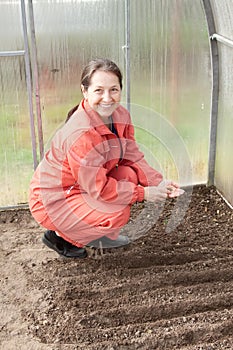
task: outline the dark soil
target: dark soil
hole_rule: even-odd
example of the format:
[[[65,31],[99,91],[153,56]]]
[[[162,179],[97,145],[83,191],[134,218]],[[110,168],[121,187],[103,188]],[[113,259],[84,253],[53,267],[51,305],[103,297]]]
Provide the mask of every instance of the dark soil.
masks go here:
[[[197,186],[193,191],[189,207],[182,222],[170,234],[165,231],[167,221],[175,204],[173,200],[167,201],[159,219],[146,235],[135,241],[128,247],[106,251],[103,255],[94,254],[83,260],[65,260],[42,244],[41,239],[44,230],[35,223],[27,210],[0,212],[1,246],[1,290],[0,333],[1,349],[5,350],[52,349],[118,350],[129,349],[171,349],[188,350],[233,349],[233,213],[213,187]],[[142,209],[142,205],[137,205],[133,208],[132,217],[136,217]]]

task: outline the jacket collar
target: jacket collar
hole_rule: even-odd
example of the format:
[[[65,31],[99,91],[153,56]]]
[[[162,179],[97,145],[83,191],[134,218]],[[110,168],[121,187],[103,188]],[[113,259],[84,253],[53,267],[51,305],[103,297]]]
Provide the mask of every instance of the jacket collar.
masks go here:
[[[90,125],[94,127],[101,135],[106,135],[104,134],[112,133],[104,123],[100,117],[97,112],[96,112],[92,109],[87,101],[83,99],[80,104],[80,109],[82,109],[90,120]]]

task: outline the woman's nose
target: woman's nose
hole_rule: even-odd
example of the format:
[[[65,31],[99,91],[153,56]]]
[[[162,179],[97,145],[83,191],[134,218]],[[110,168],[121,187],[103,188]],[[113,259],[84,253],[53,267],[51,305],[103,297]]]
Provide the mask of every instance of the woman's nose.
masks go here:
[[[110,91],[104,91],[103,98],[103,100],[107,102],[111,100],[111,96],[109,92]]]

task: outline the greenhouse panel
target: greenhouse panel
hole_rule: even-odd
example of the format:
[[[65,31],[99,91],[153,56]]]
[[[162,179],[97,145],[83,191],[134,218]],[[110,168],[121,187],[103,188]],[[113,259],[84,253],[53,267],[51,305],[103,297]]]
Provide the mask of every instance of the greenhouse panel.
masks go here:
[[[177,0],[144,1],[108,0],[78,1],[33,1],[38,63],[43,135],[46,149],[54,133],[64,122],[68,110],[80,101],[81,95],[79,84],[81,71],[86,62],[95,57],[107,57],[117,62],[124,75],[123,103],[130,108],[135,127],[137,141],[151,164],[159,168],[165,176],[176,179],[181,185],[207,183],[208,179],[208,162],[211,104],[212,76],[208,31],[202,0]],[[1,79],[1,110],[2,132],[6,135],[11,135],[10,139],[15,146],[12,157],[12,147],[5,142],[1,156],[4,160],[1,182],[9,194],[1,197],[1,205],[12,205],[26,202],[30,176],[33,170],[29,113],[25,77],[25,67],[23,57],[0,57]],[[228,198],[232,197],[232,191],[228,193],[231,181],[230,176],[226,179],[221,167],[225,169],[230,157],[225,148],[220,162],[219,154],[224,146],[221,132],[229,147],[231,143],[229,134],[232,127],[230,112],[231,104],[229,96],[231,91],[229,78],[227,82],[220,82],[219,113],[219,127],[217,141],[216,184]],[[0,3],[0,36],[1,40],[0,51],[24,49],[20,5],[21,1],[5,1]],[[212,2],[218,33],[232,38],[231,17],[232,1]],[[232,55],[230,49],[219,45],[220,58],[223,76],[230,76]],[[17,188],[11,185],[15,180],[11,170],[16,163],[22,184]],[[28,35],[31,40],[30,27],[27,8]],[[220,17],[217,12],[226,18],[226,24]],[[8,123],[9,113],[14,120]],[[12,125],[18,126],[12,133]],[[18,112],[8,112],[9,108]],[[9,22],[11,27],[6,29]],[[229,118],[225,119],[228,112]]]
[[[219,84],[219,101],[218,116],[217,135],[216,158],[215,181],[215,185],[224,196],[227,199],[233,204],[233,163],[232,159],[233,139],[233,102],[232,98],[233,94],[233,29],[232,25],[233,21],[233,2],[229,0],[226,0],[221,2],[217,1],[211,1],[215,15],[215,21],[217,33],[232,42],[232,46],[226,43],[218,41],[219,65],[219,71],[220,75]]]

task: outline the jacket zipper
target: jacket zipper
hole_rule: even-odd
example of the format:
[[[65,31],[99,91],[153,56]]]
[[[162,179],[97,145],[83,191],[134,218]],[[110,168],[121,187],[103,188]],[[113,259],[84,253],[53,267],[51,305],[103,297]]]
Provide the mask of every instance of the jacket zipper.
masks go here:
[[[74,188],[77,183],[76,181],[74,184],[69,187],[66,191],[67,194],[70,194],[71,190]]]
[[[117,138],[120,145],[120,153],[119,162],[116,164],[116,168],[118,168],[119,164],[120,160],[121,161],[123,157],[123,151],[122,144],[119,137],[116,129],[113,122],[112,117],[111,118],[111,131]]]
[[[121,161],[123,157],[123,151],[122,144],[119,137],[117,136],[119,135],[116,135],[118,139],[120,146],[120,153],[119,162],[116,164],[116,168],[118,168],[119,164],[120,161],[121,163]]]

